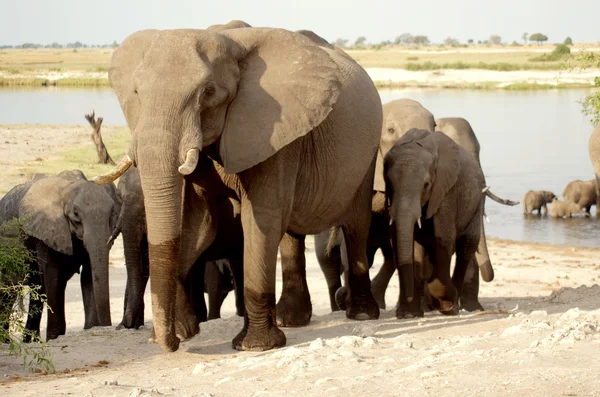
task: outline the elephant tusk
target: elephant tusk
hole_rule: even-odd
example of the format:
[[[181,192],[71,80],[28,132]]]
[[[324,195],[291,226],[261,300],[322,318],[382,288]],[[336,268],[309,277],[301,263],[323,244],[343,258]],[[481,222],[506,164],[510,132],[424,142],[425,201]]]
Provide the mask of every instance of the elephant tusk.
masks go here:
[[[486,187],[482,189],[482,193],[486,193],[490,188],[490,186],[486,186]]]
[[[198,165],[199,157],[199,149],[191,149],[187,151],[185,163],[178,168],[179,172],[183,175],[188,175],[192,173]]]
[[[114,169],[109,172],[105,174],[94,177],[93,180],[96,183],[101,185],[110,183],[112,182],[124,174],[133,164],[133,162],[127,153],[115,167]]]
[[[418,218],[417,221],[418,228],[421,229],[422,225],[421,224],[421,218]]]
[[[490,221],[487,215],[488,214],[483,213],[485,214],[483,215],[485,220],[489,223]]]

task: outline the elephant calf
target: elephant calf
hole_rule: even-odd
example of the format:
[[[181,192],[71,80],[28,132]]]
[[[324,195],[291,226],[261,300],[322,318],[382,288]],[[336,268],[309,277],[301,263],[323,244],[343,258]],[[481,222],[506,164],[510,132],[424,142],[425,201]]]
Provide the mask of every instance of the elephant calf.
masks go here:
[[[553,192],[547,191],[533,191],[529,190],[524,196],[522,200],[523,210],[523,214],[532,214],[534,210],[538,210],[538,214],[542,214],[542,208],[546,214],[548,211],[547,204],[552,202],[556,197]]]
[[[589,213],[584,210],[586,209],[581,207],[577,204],[572,202],[565,201],[555,200],[550,204],[549,215],[552,217],[559,218],[568,217],[572,217],[572,214],[578,213],[582,213],[589,217]]]
[[[596,205],[597,197],[598,193],[597,192],[596,179],[586,181],[576,180],[571,182],[564,188],[563,195],[564,200],[578,204],[582,209],[583,207],[588,214],[590,212],[592,205]]]

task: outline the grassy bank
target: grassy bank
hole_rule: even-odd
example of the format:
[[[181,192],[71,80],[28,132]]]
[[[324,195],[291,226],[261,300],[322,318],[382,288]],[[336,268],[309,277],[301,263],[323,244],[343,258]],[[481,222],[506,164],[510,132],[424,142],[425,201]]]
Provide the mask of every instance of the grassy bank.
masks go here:
[[[537,90],[560,89],[588,89],[592,87],[589,84],[575,83],[547,84],[543,83],[530,83],[524,82],[508,83],[495,81],[472,83],[462,83],[458,82],[454,83],[428,83],[417,81],[404,81],[400,82],[388,81],[375,81],[375,86],[380,89],[422,88],[441,89],[459,89],[482,90],[511,90],[516,91]]]
[[[67,78],[62,78],[54,80],[37,77],[22,77],[8,78],[0,77],[0,86],[10,87],[11,86],[36,86],[40,87],[49,86],[74,87],[108,87],[110,86],[108,78],[85,77]]]

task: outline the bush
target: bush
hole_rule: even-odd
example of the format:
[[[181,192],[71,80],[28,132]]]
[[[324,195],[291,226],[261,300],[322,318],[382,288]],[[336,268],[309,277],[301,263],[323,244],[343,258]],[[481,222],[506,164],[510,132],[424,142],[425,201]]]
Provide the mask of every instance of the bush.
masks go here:
[[[582,113],[590,117],[590,121],[594,127],[600,123],[600,91],[595,91],[585,97],[580,103],[582,106]],[[579,52],[574,58],[574,66],[585,69],[586,68],[600,68],[600,54],[589,52]],[[595,87],[600,88],[600,76],[594,79]]]
[[[534,62],[549,62],[558,61],[562,60],[570,55],[570,48],[566,45],[561,43],[556,45],[552,53],[548,54],[543,54],[539,56],[529,59],[529,61]]]
[[[566,37],[563,43],[563,44],[568,45],[573,45],[573,42],[571,38],[570,37]]]
[[[23,357],[23,365],[31,370],[38,369],[48,372],[54,372],[54,368],[51,351],[46,344],[41,341],[38,336],[27,330],[24,323],[25,312],[22,301],[26,297],[45,300],[39,293],[40,286],[26,286],[27,280],[30,275],[30,265],[32,258],[30,251],[24,245],[25,235],[22,230],[20,220],[8,221],[0,227],[0,342],[8,342],[9,354]],[[31,343],[25,343],[21,340],[24,336],[30,338]]]

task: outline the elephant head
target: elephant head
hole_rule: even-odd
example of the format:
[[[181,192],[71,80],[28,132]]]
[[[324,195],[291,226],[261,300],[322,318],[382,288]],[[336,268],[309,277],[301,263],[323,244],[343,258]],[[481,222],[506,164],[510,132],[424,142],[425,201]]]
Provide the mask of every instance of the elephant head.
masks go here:
[[[75,255],[74,241],[80,240],[88,255],[93,279],[93,286],[99,325],[111,325],[109,293],[109,247],[106,243],[116,222],[120,209],[120,203],[117,198],[114,185],[99,186],[94,183],[79,179],[69,180],[59,177],[46,177],[34,183],[24,196],[19,207],[19,216],[23,221],[23,228],[28,235],[40,240],[52,249],[66,255]]]
[[[421,220],[431,219],[438,211],[446,195],[457,181],[461,168],[458,158],[459,146],[443,133],[412,129],[402,136],[386,155],[384,161],[384,174],[386,193],[390,214],[391,233],[395,251],[395,258],[398,268],[401,272],[402,288],[410,287],[413,279],[414,243],[415,226],[421,228]]]
[[[383,121],[378,156],[376,166],[374,185],[374,190],[383,192],[385,188],[385,184],[383,178],[383,160],[385,156],[399,138],[400,139],[409,129],[414,128],[434,132],[436,125],[433,114],[418,102],[410,99],[399,99],[387,103],[383,105]]]
[[[203,30],[144,30],[129,35],[114,53],[109,71],[109,79],[117,95],[132,134],[131,144],[123,160],[114,171],[95,180],[100,183],[113,180],[134,163],[140,172],[147,220],[153,315],[157,341],[166,350],[175,351],[179,345],[176,328],[181,326],[182,320],[175,308],[185,275],[178,272],[178,266],[204,215],[199,210],[187,211],[183,218],[183,208],[188,208],[185,178],[196,170],[200,151],[204,150],[222,165],[226,174],[242,173],[270,157],[286,145],[311,131],[327,117],[340,92],[341,76],[336,64],[327,52],[303,35],[280,29],[242,27],[243,23],[235,21]]]

